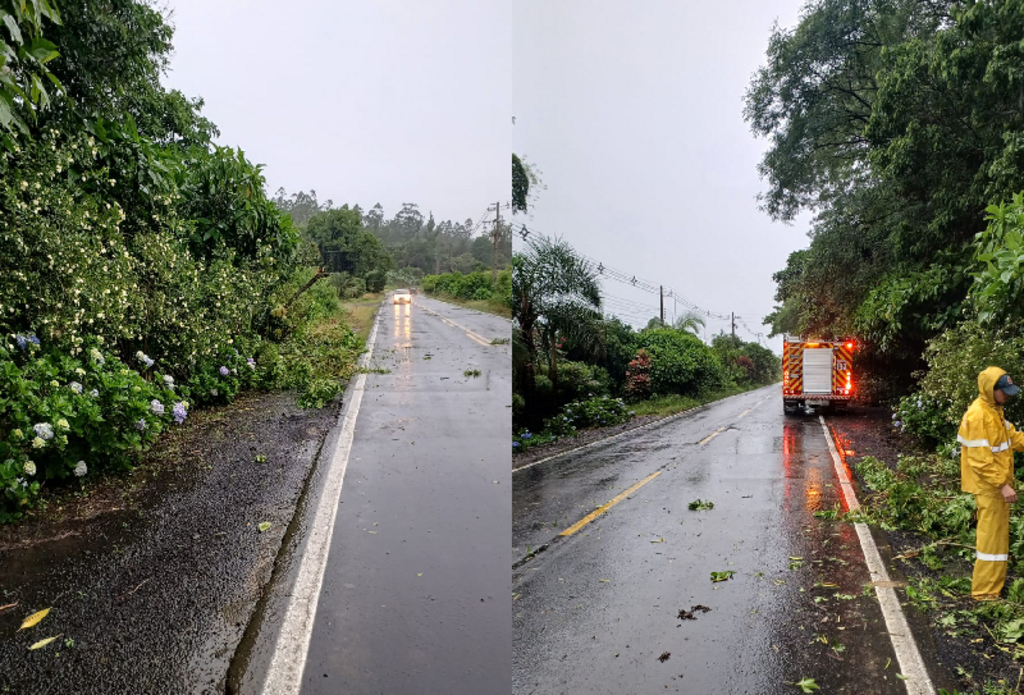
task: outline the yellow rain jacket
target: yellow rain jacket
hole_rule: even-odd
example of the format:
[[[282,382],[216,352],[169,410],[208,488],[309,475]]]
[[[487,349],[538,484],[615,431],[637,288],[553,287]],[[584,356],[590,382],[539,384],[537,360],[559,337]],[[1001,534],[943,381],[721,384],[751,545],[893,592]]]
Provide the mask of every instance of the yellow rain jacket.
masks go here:
[[[961,446],[962,491],[974,493],[978,512],[976,543],[976,559],[972,579],[972,597],[977,600],[993,600],[998,598],[1004,586],[1009,552],[1009,505],[1002,497],[1001,488],[1007,484],[1015,489],[1013,451],[1024,451],[1024,433],[1017,432],[1012,424],[1005,420],[1002,406],[997,405],[994,398],[994,386],[1005,371],[996,367],[991,367],[978,374],[979,396],[969,407],[962,420],[957,438]]]
[[[1024,451],[1024,433],[1018,432],[1011,423],[1005,420],[1002,406],[996,404],[993,395],[995,384],[1005,371],[997,367],[990,367],[978,375],[979,396],[966,411],[960,426],[957,439],[961,446],[962,491],[988,497],[1001,497],[1001,487],[1008,484],[1015,489],[1013,451]]]

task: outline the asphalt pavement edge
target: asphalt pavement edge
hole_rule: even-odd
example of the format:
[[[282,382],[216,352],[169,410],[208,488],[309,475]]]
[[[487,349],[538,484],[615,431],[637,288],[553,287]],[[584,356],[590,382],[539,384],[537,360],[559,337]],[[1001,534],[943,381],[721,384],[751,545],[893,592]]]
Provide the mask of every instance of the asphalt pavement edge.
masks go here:
[[[722,403],[731,399],[754,393],[762,389],[754,389],[703,404],[653,421],[643,425],[606,437],[588,443],[581,446],[558,452],[533,462],[517,467],[513,465],[513,474],[530,469],[535,466],[566,456],[599,446],[605,445],[621,437],[661,426],[695,413],[703,411],[714,405]],[[773,384],[761,388],[768,388],[775,385]]]
[[[330,545],[334,517],[342,486],[348,451],[351,447],[355,422],[374,346],[387,298],[379,306],[364,351],[357,362],[360,372],[350,382],[344,393],[345,401],[335,425],[325,438],[314,464],[275,563],[274,571],[232,660],[226,684],[227,695],[299,693],[309,638],[316,612],[316,597],[309,601],[309,590],[315,584],[319,588]],[[295,657],[297,639],[302,639],[301,630],[297,633],[293,620],[300,619],[307,627],[300,656]],[[319,550],[319,578],[305,560],[308,553]],[[305,599],[305,613],[289,621],[288,617]],[[324,517],[329,517],[326,538],[323,529],[313,534]],[[288,648],[293,661],[282,661],[283,648]],[[329,510],[324,507],[332,493],[334,498]],[[286,684],[287,676],[294,679],[290,687]],[[344,454],[344,463],[339,464],[339,454]],[[286,647],[285,641],[291,639],[293,644]]]
[[[854,524],[865,560],[883,615],[888,633],[901,669],[908,695],[933,695],[935,689],[913,634],[893,586],[878,548],[867,524],[859,522]],[[832,435],[822,415],[818,416],[834,465],[848,509],[854,510],[860,507],[853,486]]]

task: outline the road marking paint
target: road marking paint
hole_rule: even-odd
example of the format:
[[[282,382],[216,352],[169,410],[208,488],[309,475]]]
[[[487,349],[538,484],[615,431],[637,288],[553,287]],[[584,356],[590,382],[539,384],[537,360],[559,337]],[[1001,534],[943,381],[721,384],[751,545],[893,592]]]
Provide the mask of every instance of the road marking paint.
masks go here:
[[[732,398],[737,398],[747,394],[739,394],[714,402],[705,404],[671,415],[664,417],[641,426],[570,449],[560,452],[525,465],[513,468],[513,474],[523,471],[561,457],[567,456],[587,449],[606,444],[618,438],[663,425],[705,408],[722,403]]]
[[[749,408],[751,409],[748,409],[739,415],[739,418],[742,418],[748,414],[753,410],[753,408]]]
[[[902,674],[907,677],[904,681],[909,695],[932,695],[935,690],[894,588],[894,583],[890,580],[884,563],[867,525],[863,523],[854,523],[886,625]],[[818,415],[833,460],[836,473],[849,509],[854,510],[860,506],[845,467],[823,416]]]
[[[699,445],[702,446],[706,444],[716,437],[728,428],[722,427],[717,430],[709,436],[699,442]]]
[[[572,535],[630,495],[651,481],[662,473],[662,471],[656,471],[656,472],[637,483],[604,505],[595,510],[573,525],[559,534],[560,538]]]
[[[282,628],[276,643],[262,692],[267,695],[295,695],[299,693],[313,628],[344,478],[354,439],[354,429],[365,387],[366,372],[358,374],[347,390],[349,398],[342,416],[342,429],[328,465],[323,491],[311,525],[305,550],[301,559],[297,578],[284,615]],[[384,312],[381,308],[377,314],[360,366],[365,369],[371,359],[377,332]]]
[[[442,315],[429,309],[418,302],[415,303],[426,312],[438,318],[444,323],[460,330],[477,343],[488,347],[492,346],[492,341],[489,341],[481,335]]]

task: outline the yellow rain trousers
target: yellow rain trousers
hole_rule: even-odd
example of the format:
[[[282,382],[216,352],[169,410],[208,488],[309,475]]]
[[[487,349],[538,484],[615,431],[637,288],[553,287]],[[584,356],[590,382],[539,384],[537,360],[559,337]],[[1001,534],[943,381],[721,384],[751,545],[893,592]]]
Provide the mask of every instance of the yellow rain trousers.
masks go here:
[[[972,597],[978,600],[991,600],[999,597],[1005,581],[1009,544],[1009,504],[1002,498],[1001,489],[1006,484],[1018,490],[1014,478],[1013,451],[1024,451],[1024,433],[1017,432],[1013,425],[1005,420],[1002,407],[996,404],[994,398],[995,383],[1006,372],[996,367],[990,367],[978,375],[979,396],[966,411],[959,428],[958,441],[961,445],[962,490],[975,495],[978,512],[976,556],[972,585]]]

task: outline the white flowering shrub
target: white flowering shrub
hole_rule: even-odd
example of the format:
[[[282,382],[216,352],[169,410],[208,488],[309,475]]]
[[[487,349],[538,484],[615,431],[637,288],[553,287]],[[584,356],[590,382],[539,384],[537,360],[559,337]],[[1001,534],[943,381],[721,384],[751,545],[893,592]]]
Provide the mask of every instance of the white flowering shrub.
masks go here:
[[[329,390],[322,379],[333,378],[335,394],[342,371],[322,374],[319,362],[335,366],[321,351],[352,359],[347,335],[334,335],[330,345],[305,353],[306,325],[337,309],[337,298],[330,286],[315,287],[288,305],[311,272],[296,267],[297,233],[265,197],[261,172],[236,150],[159,148],[138,135],[130,121],[68,136],[48,129],[0,154],[0,523],[20,514],[48,481],[90,478],[95,471],[126,466],[168,426],[183,423],[191,407],[232,401],[241,390],[251,387],[313,389],[317,395],[303,403],[322,404]],[[283,350],[270,350],[264,337],[283,342]]]

